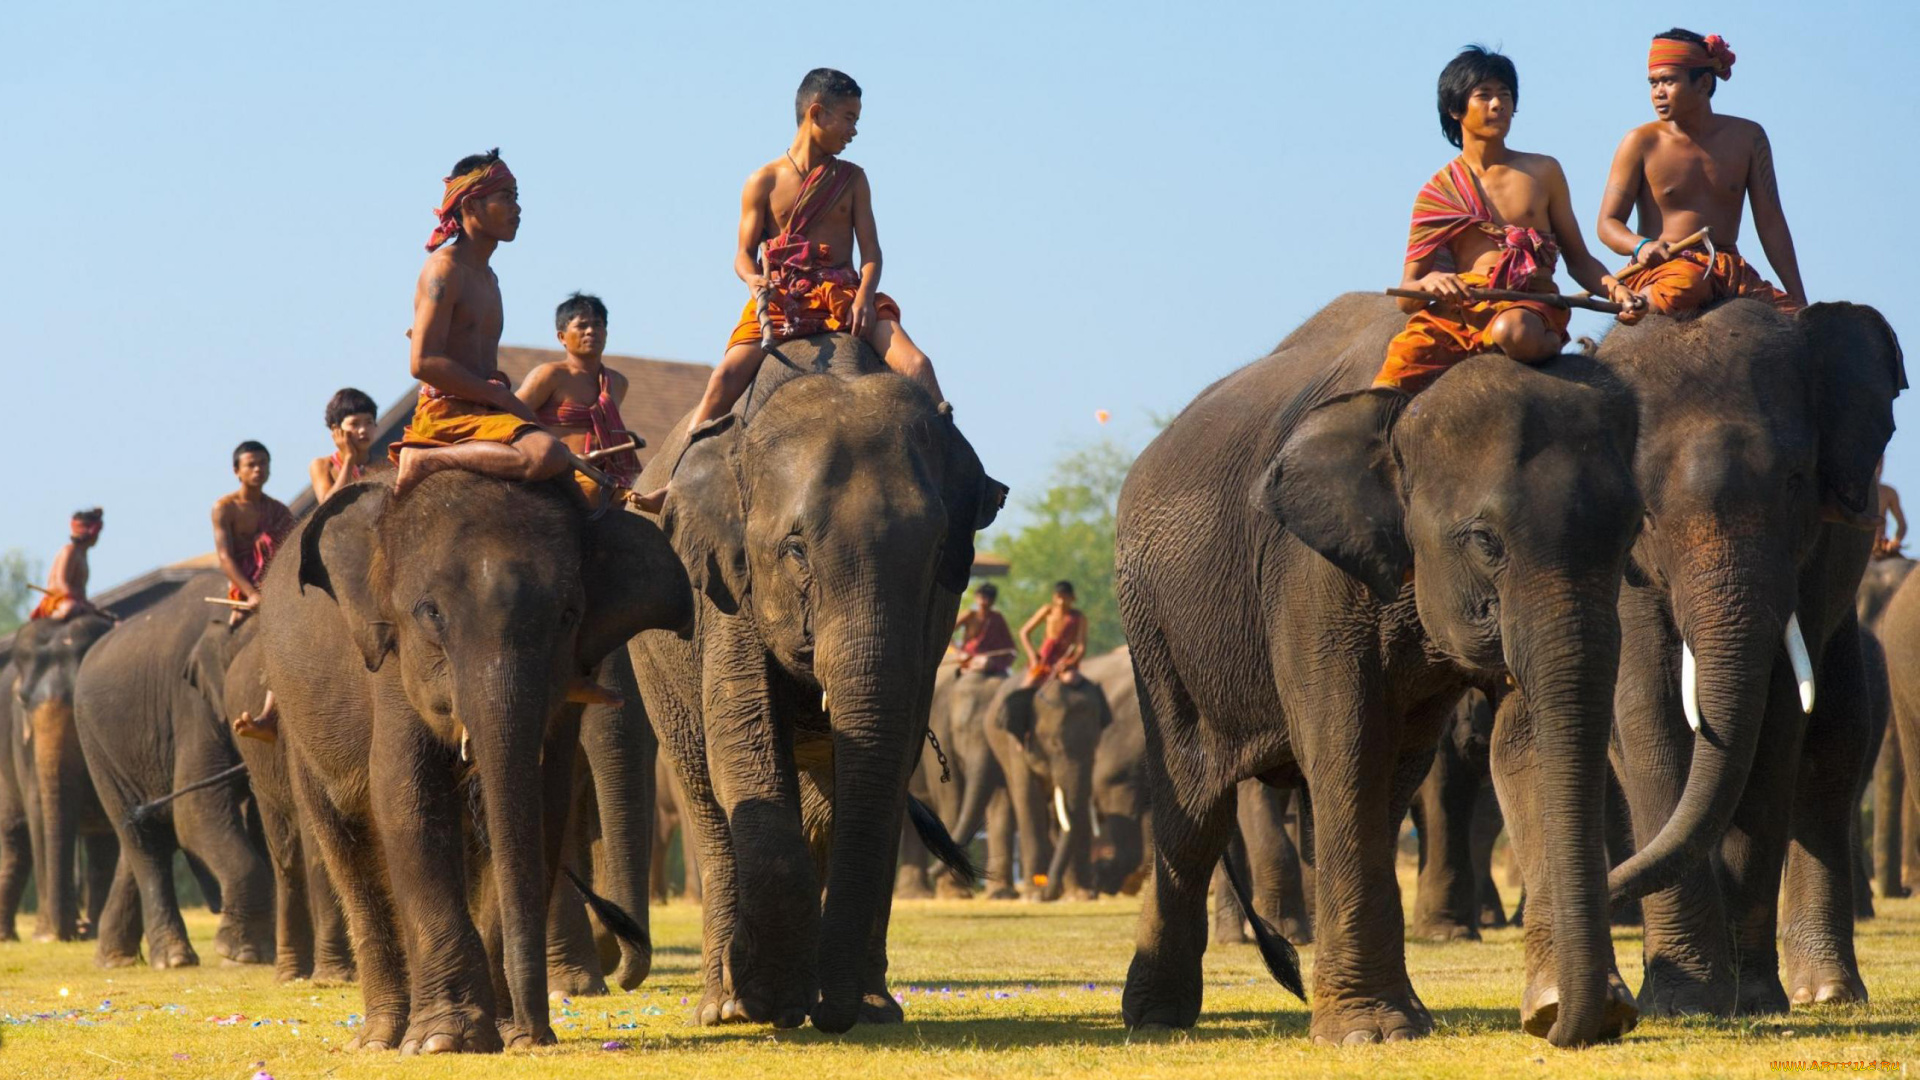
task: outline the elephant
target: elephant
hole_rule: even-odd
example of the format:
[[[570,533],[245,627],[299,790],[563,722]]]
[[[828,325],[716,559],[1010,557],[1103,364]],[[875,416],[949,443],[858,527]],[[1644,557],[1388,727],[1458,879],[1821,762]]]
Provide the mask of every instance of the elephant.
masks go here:
[[[1907,826],[1919,800],[1907,799],[1908,779],[1901,760],[1901,731],[1898,725],[1888,722],[1873,771],[1873,831],[1867,865],[1882,897],[1896,898],[1910,896],[1912,886],[1920,876],[1920,831]],[[1856,615],[1863,630],[1877,638],[1886,608],[1915,565],[1912,560],[1901,557],[1874,560],[1866,569],[1856,601]],[[1880,674],[1885,677],[1883,654]]]
[[[0,739],[6,739],[9,751],[0,761],[0,942],[18,941],[16,917],[31,876],[33,858],[32,835],[35,830],[30,826],[25,797],[13,765],[11,747],[21,740],[15,721],[12,662],[9,656],[0,668]]]
[[[988,899],[1017,898],[1013,883],[1014,817],[1003,775],[986,735],[985,718],[1000,689],[1010,681],[1010,675],[962,670],[957,660],[945,660],[938,666],[929,714],[930,739],[910,784],[911,794],[934,808],[958,843],[967,844],[984,825],[986,836],[985,876]],[[894,888],[896,897],[972,898],[974,891],[931,857],[914,827],[903,829],[901,863]]]
[[[285,982],[305,978],[321,984],[349,983],[357,978],[346,916],[317,846],[308,838],[294,802],[285,746],[279,739],[234,738],[232,742],[246,769],[246,783],[259,817],[274,879],[274,960],[276,981]],[[216,717],[228,721],[244,712],[257,716],[264,712],[267,692],[264,649],[258,635],[259,621],[249,618],[230,631],[218,621],[199,640],[188,668],[189,681],[205,695]]]
[[[348,912],[366,1017],[349,1047],[417,1052],[482,1051],[553,1042],[546,989],[548,903],[561,868],[582,708],[564,699],[605,696],[583,684],[605,658],[643,628],[686,631],[691,615],[691,591],[679,562],[654,525],[623,511],[588,520],[563,479],[520,485],[451,469],[428,477],[401,499],[394,496],[390,476],[371,477],[338,490],[291,534],[263,580],[259,630],[292,774],[295,803]]]
[[[1896,745],[1905,779],[1903,799],[1893,798],[1875,802],[1876,834],[1880,833],[1883,821],[1898,822],[1904,808],[1905,825],[1914,825],[1920,805],[1920,744],[1920,576],[1907,574],[1878,621],[1877,636],[1884,650],[1891,700],[1890,740]],[[1901,875],[1903,861],[1910,872],[1917,865],[1912,859],[1916,837],[1913,832],[1902,832],[1889,828],[1894,834],[1890,842],[1883,836],[1876,841],[1883,895],[1902,895],[1920,880],[1920,874]],[[1901,891],[1886,892],[1889,881]],[[1904,846],[1906,859],[1900,857]]]
[[[1236,819],[1237,833],[1229,844],[1229,853],[1215,869],[1212,885],[1214,899],[1213,944],[1242,944],[1259,940],[1251,917],[1257,915],[1290,944],[1297,946],[1312,943],[1314,892],[1313,869],[1304,857],[1302,842],[1305,808],[1304,791],[1273,788],[1259,779],[1248,779],[1238,785]],[[1249,869],[1248,881],[1254,912],[1249,913],[1233,887],[1228,869],[1228,858],[1241,860]]]
[[[1101,836],[1095,851],[1093,870],[1095,887],[1104,894],[1130,893],[1139,890],[1148,872],[1151,829],[1144,765],[1145,737],[1138,694],[1134,681],[1130,651],[1124,646],[1112,653],[1112,663],[1101,657],[1082,665],[1082,673],[1102,686],[1107,698],[1111,720],[1102,732],[1095,752],[1092,785],[1094,805]]]
[[[97,931],[117,865],[118,845],[87,770],[74,724],[76,679],[85,655],[115,627],[111,618],[90,612],[62,619],[31,620],[14,634],[8,694],[19,736],[10,740],[10,765],[26,813],[38,901],[35,940],[73,941]],[[85,908],[81,906],[81,885],[76,876],[76,852],[84,845],[86,857]]]
[[[664,904],[670,901],[672,884],[669,880],[668,855],[671,842],[677,832],[681,836],[682,866],[681,893],[697,904],[702,900],[697,847],[685,830],[685,798],[680,786],[677,770],[665,755],[656,754],[654,839],[651,850],[650,889],[654,903]]]
[[[174,853],[181,850],[218,883],[220,922],[214,945],[221,958],[243,964],[274,962],[274,875],[244,779],[236,775],[185,793],[148,814],[134,809],[242,764],[227,722],[192,674],[204,637],[231,635],[225,610],[211,609],[202,597],[225,594],[225,576],[211,571],[188,580],[177,592],[115,627],[86,654],[76,680],[74,723],[93,785],[120,841],[121,876],[129,881],[125,910],[112,899],[102,921],[95,961],[104,968],[136,964],[143,931],[152,967],[170,968],[200,963],[183,923],[174,886]]]
[[[1312,316],[1273,351],[1204,390],[1140,455],[1122,486],[1116,525],[1116,592],[1142,700],[1154,841],[1153,881],[1121,1003],[1127,1026],[1191,1027],[1200,1013],[1208,877],[1232,835],[1238,783],[1250,778],[1311,791],[1317,878],[1311,1037],[1332,1044],[1425,1036],[1432,1020],[1407,977],[1395,862],[1398,825],[1429,766],[1444,721],[1463,690],[1511,678],[1551,704],[1539,737],[1558,751],[1541,783],[1564,810],[1551,875],[1568,904],[1551,1042],[1568,1047],[1620,1035],[1636,1018],[1624,986],[1609,978],[1601,794],[1619,635],[1615,600],[1626,555],[1643,512],[1630,472],[1636,421],[1631,400],[1591,358],[1565,354],[1528,367],[1495,352],[1464,359],[1414,398],[1369,386],[1404,315],[1383,297],[1347,294]],[[1260,943],[1272,966],[1304,998],[1290,946],[1269,934]]]
[[[1855,597],[1873,540],[1876,468],[1894,428],[1892,402],[1906,382],[1898,341],[1877,310],[1848,303],[1817,303],[1790,317],[1754,300],[1734,299],[1682,321],[1660,316],[1610,332],[1598,348],[1597,361],[1632,389],[1640,418],[1633,472],[1647,510],[1619,595],[1622,647],[1609,752],[1629,801],[1637,851],[1608,876],[1614,902],[1643,897],[1645,974],[1638,1005],[1653,1014],[1785,1012],[1793,1003],[1860,1001],[1867,996],[1853,951],[1853,811],[1873,741]],[[1525,687],[1501,701],[1492,756],[1502,804],[1529,888],[1525,928],[1530,973],[1552,966],[1563,945],[1564,900],[1538,876],[1560,847],[1560,799],[1538,781],[1547,764],[1532,735],[1537,704]],[[1786,984],[1780,979],[1776,937],[1784,937]],[[1784,876],[1786,921],[1776,929]]]
[[[1480,926],[1505,927],[1508,920],[1491,872],[1491,854],[1502,824],[1493,790],[1489,757],[1493,723],[1493,709],[1483,694],[1470,690],[1460,701],[1447,721],[1432,766],[1410,809],[1419,840],[1419,876],[1410,929],[1416,936],[1430,940],[1480,940]]]
[[[645,490],[671,484],[660,521],[694,584],[698,627],[690,643],[660,632],[642,633],[631,646],[637,676],[662,744],[680,772],[703,881],[703,991],[696,1014],[703,1024],[742,1019],[842,1033],[859,1021],[899,1021],[902,1011],[885,987],[885,937],[909,779],[925,736],[935,677],[972,566],[974,533],[992,522],[1005,489],[990,481],[944,404],[937,406],[918,385],[889,371],[866,344],[842,333],[793,340],[773,348],[734,410],[689,436],[683,425],[667,440],[642,475]],[[938,830],[927,811],[915,823]]]

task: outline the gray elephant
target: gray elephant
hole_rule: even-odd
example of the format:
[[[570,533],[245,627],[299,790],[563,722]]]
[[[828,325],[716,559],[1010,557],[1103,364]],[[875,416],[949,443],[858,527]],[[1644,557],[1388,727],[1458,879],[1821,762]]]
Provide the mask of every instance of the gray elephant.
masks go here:
[[[988,899],[1009,899],[1018,896],[1013,883],[1014,815],[1001,770],[987,737],[986,720],[990,707],[1012,676],[962,669],[957,659],[947,659],[938,666],[929,716],[930,738],[909,786],[911,794],[934,808],[957,841],[965,845],[984,827],[986,838],[985,878]],[[912,826],[903,829],[901,863],[895,882],[896,897],[972,898],[973,890],[933,857]]]
[[[1550,876],[1571,909],[1561,923],[1560,1006],[1550,1041],[1573,1046],[1621,1034],[1636,1018],[1625,986],[1610,980],[1601,795],[1618,638],[1616,591],[1642,508],[1629,471],[1635,434],[1632,403],[1588,357],[1561,356],[1529,368],[1492,353],[1462,361],[1414,399],[1369,387],[1389,340],[1406,321],[1387,298],[1349,294],[1312,317],[1272,352],[1203,391],[1141,454],[1122,488],[1117,521],[1116,586],[1145,716],[1156,867],[1121,1005],[1127,1025],[1192,1026],[1200,1012],[1208,878],[1232,835],[1238,783],[1251,777],[1312,791],[1317,890],[1312,1037],[1339,1044],[1426,1035],[1432,1021],[1406,975],[1401,907],[1394,866],[1398,824],[1429,766],[1442,725],[1463,690],[1510,676],[1542,702],[1541,742],[1556,751],[1540,783],[1562,812]],[[1260,943],[1271,965],[1299,985],[1290,947],[1269,935]]]
[[[665,904],[671,899],[673,883],[669,879],[669,850],[676,833],[681,839],[681,880],[677,883],[680,892],[696,904],[702,901],[697,847],[685,830],[685,796],[681,788],[677,770],[666,755],[656,754],[654,839],[651,852],[650,891],[654,903]]]
[[[1082,674],[1099,683],[1106,694],[1111,720],[1101,734],[1095,753],[1092,782],[1094,811],[1099,823],[1100,841],[1096,846],[1093,870],[1095,885],[1101,893],[1116,894],[1137,892],[1148,873],[1151,829],[1145,768],[1145,734],[1129,649],[1124,646],[1105,657],[1098,657],[1081,665]]]
[[[174,594],[116,627],[88,652],[77,675],[75,726],[94,787],[120,841],[122,869],[138,892],[138,919],[122,918],[117,907],[105,914],[95,959],[106,967],[136,963],[141,933],[147,940],[149,963],[158,968],[198,964],[199,958],[188,937],[174,886],[174,854],[180,850],[217,880],[221,920],[214,944],[220,957],[236,963],[268,963],[274,961],[274,875],[257,822],[250,820],[247,781],[237,774],[211,784],[200,784],[241,764],[228,724],[191,675],[204,637],[231,635],[225,609],[211,608],[202,598],[227,592],[224,576],[211,572],[191,578]],[[134,809],[196,784],[149,815]]]
[[[1645,976],[1638,1003],[1652,1013],[1782,1012],[1794,1002],[1858,1001],[1867,995],[1853,950],[1853,810],[1873,744],[1855,596],[1873,539],[1876,467],[1893,429],[1892,401],[1906,383],[1899,347],[1886,320],[1868,306],[1822,302],[1791,318],[1755,301],[1737,298],[1684,321],[1658,317],[1608,334],[1597,358],[1636,395],[1640,424],[1634,470],[1647,512],[1619,597],[1623,637],[1611,754],[1631,806],[1638,851],[1609,876],[1616,902],[1643,896]],[[1493,754],[1502,803],[1529,888],[1526,924],[1529,972],[1550,968],[1564,951],[1567,904],[1539,875],[1562,847],[1559,796],[1540,781],[1558,769],[1535,736],[1536,694],[1526,686],[1501,704]],[[1780,979],[1775,939],[1784,936],[1786,982]],[[1584,924],[1593,912],[1584,895],[1577,908]],[[1784,880],[1787,920],[1777,924]]]
[[[0,667],[0,738],[7,741],[9,752],[0,759],[0,942],[18,941],[16,917],[31,876],[33,858],[32,837],[34,830],[29,821],[25,796],[13,765],[11,747],[20,741],[20,729],[16,726],[13,691],[14,677],[10,656]]]
[[[400,500],[384,476],[338,490],[293,533],[263,582],[260,631],[300,812],[349,914],[366,1015],[350,1046],[410,1052],[481,1051],[552,1042],[546,988],[548,903],[560,869],[580,731],[580,707],[564,698],[595,696],[584,679],[641,628],[685,628],[692,604],[684,571],[655,527],[636,516],[617,512],[589,522],[559,483],[513,484],[449,470],[431,476]]]
[[[35,940],[74,941],[97,930],[114,878],[119,846],[88,774],[73,718],[78,671],[86,655],[115,626],[108,617],[90,613],[59,620],[33,620],[19,628],[14,636],[7,690],[18,735],[9,739],[9,762],[27,819],[38,902]],[[76,854],[84,845],[86,856],[85,906],[76,869]]]
[[[637,676],[663,746],[680,771],[704,883],[701,1022],[744,1019],[793,1026],[810,1017],[822,1031],[845,1032],[857,1021],[898,1021],[902,1012],[885,986],[885,937],[908,782],[924,741],[934,679],[972,565],[974,532],[992,522],[1001,495],[952,421],[916,384],[889,372],[867,346],[846,335],[822,335],[774,348],[735,410],[688,439],[683,429],[669,438],[645,471],[642,488],[672,483],[662,523],[696,588],[699,625],[691,643],[660,633],[642,634],[632,645]]]
[[[1410,930],[1417,936],[1431,940],[1479,940],[1481,926],[1504,927],[1508,918],[1491,874],[1491,853],[1502,825],[1491,777],[1489,754],[1494,711],[1484,695],[1472,690],[1460,700],[1446,725],[1430,771],[1410,807],[1419,841],[1419,874]]]
[[[1238,785],[1236,816],[1237,831],[1226,854],[1216,867],[1213,880],[1213,944],[1241,944],[1260,941],[1252,916],[1257,914],[1271,930],[1296,947],[1313,941],[1314,876],[1304,839],[1310,837],[1304,790],[1275,788],[1258,779],[1248,779]],[[1252,906],[1251,914],[1234,887],[1229,869],[1230,859],[1248,868],[1247,882]]]
[[[1916,802],[1907,798],[1908,778],[1901,760],[1901,733],[1898,725],[1888,721],[1873,771],[1873,830],[1866,862],[1869,876],[1875,878],[1881,897],[1907,897],[1920,869],[1920,830],[1908,828],[1906,819],[1914,814]],[[1863,577],[1856,601],[1856,616],[1863,630],[1879,639],[1881,622],[1888,605],[1915,565],[1913,560],[1901,557],[1873,560]],[[1875,689],[1885,691],[1885,655],[1880,652]],[[1890,701],[1886,713],[1892,718]]]
[[[1906,782],[1895,807],[1884,810],[1886,803],[1876,802],[1876,834],[1882,818],[1894,819],[1904,809],[1907,824],[1913,823],[1920,808],[1920,786],[1913,779],[1920,776],[1920,575],[1906,574],[1878,621],[1877,635],[1884,652],[1890,688],[1891,720],[1889,733],[1898,750]],[[1890,842],[1884,837],[1876,841],[1883,890],[1889,881],[1904,889],[1920,881],[1920,874],[1901,879],[1902,847],[1910,859],[1916,836],[1897,830]]]
[[[1097,895],[1093,873],[1093,776],[1097,746],[1112,717],[1102,684],[1089,674],[1069,684],[1053,678],[1033,687],[1023,687],[1011,678],[1001,687],[985,718],[985,732],[1011,800],[1018,835],[1022,893],[1035,900],[1055,900],[1065,896],[1089,900]],[[1111,677],[1116,658],[1111,653],[1087,663]]]

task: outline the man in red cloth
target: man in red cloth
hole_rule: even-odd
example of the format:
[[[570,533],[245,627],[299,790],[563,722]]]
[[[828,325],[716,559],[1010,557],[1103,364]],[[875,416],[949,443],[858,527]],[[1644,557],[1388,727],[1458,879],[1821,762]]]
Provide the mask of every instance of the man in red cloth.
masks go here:
[[[1564,252],[1571,275],[1589,291],[1631,305],[1633,296],[1588,253],[1578,229],[1564,172],[1555,158],[1513,150],[1505,145],[1518,97],[1518,74],[1509,58],[1471,45],[1445,66],[1438,81],[1439,117],[1444,135],[1463,152],[1426,183],[1415,202],[1401,288],[1432,294],[1434,300],[1401,299],[1398,304],[1413,317],[1388,346],[1386,362],[1372,385],[1416,394],[1452,365],[1472,354],[1495,349],[1522,363],[1536,363],[1558,354],[1567,339],[1568,309],[1534,301],[1474,301],[1468,290],[1484,288],[1556,294],[1553,274],[1558,257]],[[1634,321],[1638,313],[1626,311],[1621,321]]]
[[[627,377],[603,366],[603,354],[607,339],[608,311],[598,297],[575,292],[560,304],[555,313],[556,334],[566,354],[564,359],[540,365],[529,372],[516,394],[542,425],[560,437],[569,448],[580,455],[640,441],[623,422],[618,408],[629,390]],[[648,510],[658,510],[658,504],[647,504],[629,491],[642,466],[634,450],[626,450],[597,459],[596,465],[616,486],[615,497],[625,497]],[[578,480],[590,503],[597,503],[598,484],[583,475]]]
[[[75,512],[70,519],[70,540],[58,553],[50,570],[44,595],[29,615],[29,619],[59,619],[96,610],[88,600],[86,594],[90,573],[87,553],[97,542],[103,526],[103,512],[99,507]]]
[[[276,550],[296,524],[287,507],[264,492],[264,485],[270,477],[270,456],[264,444],[251,440],[241,443],[233,453],[233,467],[241,488],[216,500],[212,512],[216,558],[230,582],[228,597],[249,606],[234,609],[229,622],[236,624],[259,606],[259,585]]]
[[[500,244],[513,241],[521,224],[516,181],[496,150],[458,161],[449,177],[427,250],[432,252],[417,281],[409,372],[423,383],[413,416],[402,438],[388,450],[398,469],[394,493],[402,497],[427,475],[450,467],[510,480],[535,481],[564,473],[571,459],[561,440],[540,428],[531,410],[515,395],[498,369],[498,346],[503,326],[502,299],[489,259]]]
[[[796,97],[797,132],[786,153],[750,175],[743,191],[735,270],[752,294],[690,425],[694,428],[727,412],[753,378],[770,344],[829,331],[845,331],[865,339],[892,369],[921,383],[937,401],[943,398],[929,360],[902,328],[899,305],[879,290],[882,261],[867,175],[858,167],[837,157],[854,137],[861,109],[861,87],[842,72],[821,67],[806,74]],[[856,240],[862,260],[856,270],[851,258]]]
[[[1069,687],[1080,680],[1079,665],[1086,652],[1086,619],[1084,613],[1075,607],[1076,594],[1072,582],[1060,581],[1055,585],[1050,602],[1038,610],[1022,627],[1018,640],[1030,664],[1021,689],[1032,688],[1053,677]],[[1032,630],[1045,621],[1045,637],[1037,656],[1033,650],[1030,637]]]
[[[959,650],[963,658],[959,670],[977,672],[990,676],[1005,676],[1010,671],[1015,651],[1014,638],[1003,615],[995,609],[998,591],[991,582],[982,584],[976,589],[974,607],[961,614],[954,628],[964,634]]]
[[[1723,39],[1674,28],[1653,38],[1648,56],[1648,79],[1656,120],[1629,131],[1616,152],[1603,200],[1597,231],[1604,244],[1646,267],[1630,275],[1624,284],[1644,297],[1654,311],[1675,316],[1736,295],[1754,297],[1789,313],[1807,304],[1792,238],[1781,204],[1768,137],[1759,123],[1714,112],[1712,100],[1719,81],[1730,79],[1736,56]],[[1786,289],[1767,283],[1736,250],[1744,205],[1750,201],[1762,248]],[[1670,246],[1704,228],[1710,228],[1715,254],[1696,248],[1677,250]],[[1638,231],[1627,226],[1628,216],[1638,212]]]

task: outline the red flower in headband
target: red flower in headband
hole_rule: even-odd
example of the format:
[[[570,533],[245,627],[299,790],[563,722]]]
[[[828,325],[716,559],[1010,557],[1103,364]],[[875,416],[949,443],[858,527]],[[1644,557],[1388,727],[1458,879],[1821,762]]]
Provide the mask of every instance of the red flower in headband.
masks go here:
[[[460,207],[469,200],[484,197],[513,185],[515,178],[503,161],[496,159],[487,165],[456,177],[445,178],[446,187],[441,205],[434,210],[438,223],[426,245],[426,249],[431,253],[461,232]]]

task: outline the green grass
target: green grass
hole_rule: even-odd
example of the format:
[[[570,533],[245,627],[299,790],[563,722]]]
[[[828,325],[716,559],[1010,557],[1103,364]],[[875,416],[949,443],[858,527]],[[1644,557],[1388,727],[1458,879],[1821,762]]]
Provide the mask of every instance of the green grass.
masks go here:
[[[686,903],[653,910],[657,960],[650,982],[634,993],[554,1004],[558,1047],[503,1055],[416,1059],[343,1052],[350,1016],[362,1008],[357,987],[276,986],[268,968],[207,967],[166,972],[94,969],[91,944],[0,944],[0,1077],[250,1078],[260,1069],[280,1080],[311,1077],[702,1077],[849,1080],[854,1077],[1083,1075],[1299,1078],[1328,1075],[1381,1077],[1769,1075],[1774,1060],[1890,1060],[1906,1064],[1881,1076],[1920,1071],[1920,899],[1880,902],[1881,918],[1860,926],[1859,947],[1873,1003],[1756,1020],[1646,1021],[1621,1044],[1576,1052],[1558,1052],[1517,1030],[1521,950],[1518,931],[1493,931],[1485,942],[1409,946],[1409,970],[1436,1020],[1435,1036],[1413,1044],[1335,1049],[1308,1046],[1306,1009],[1271,983],[1251,946],[1214,947],[1206,956],[1206,1000],[1200,1025],[1188,1035],[1130,1041],[1119,1020],[1119,992],[1131,952],[1137,900],[1114,899],[1082,904],[900,902],[893,923],[893,988],[907,999],[905,1025],[859,1028],[843,1038],[756,1026],[698,1029],[687,1018],[697,990],[698,911]],[[1614,940],[1628,983],[1639,983],[1639,937],[1624,930]],[[187,919],[201,956],[212,957],[213,918],[198,910]]]

